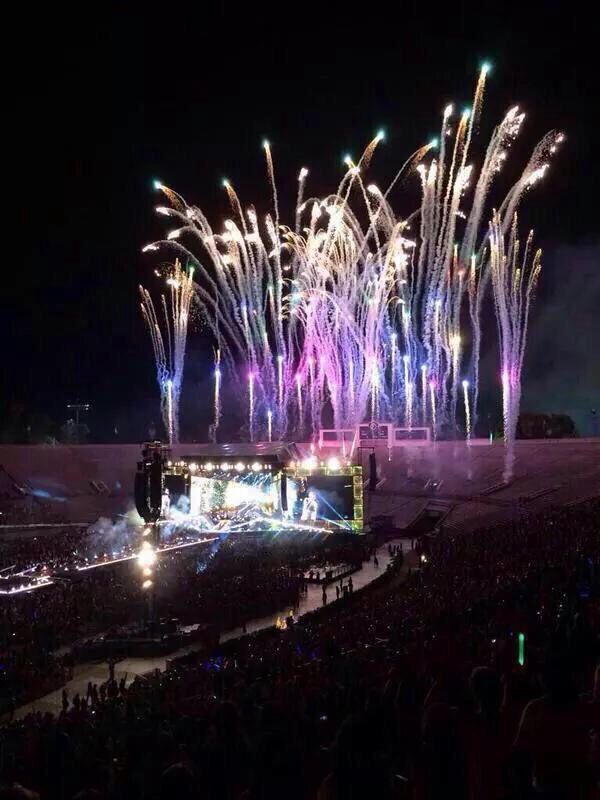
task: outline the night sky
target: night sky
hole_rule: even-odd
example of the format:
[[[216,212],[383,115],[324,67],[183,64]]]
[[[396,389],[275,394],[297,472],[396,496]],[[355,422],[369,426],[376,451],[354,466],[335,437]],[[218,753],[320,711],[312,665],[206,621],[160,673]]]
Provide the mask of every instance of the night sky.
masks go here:
[[[293,202],[300,166],[310,167],[309,187],[315,195],[330,190],[341,177],[343,153],[358,153],[382,125],[388,134],[372,165],[373,178],[383,185],[409,153],[438,133],[441,111],[448,101],[469,105],[481,60],[493,61],[481,126],[482,140],[509,107],[518,102],[529,114],[510,158],[523,166],[536,142],[550,127],[565,131],[568,139],[541,185],[527,196],[521,211],[521,224],[533,227],[546,255],[538,298],[531,322],[523,408],[571,412],[583,431],[590,407],[600,405],[600,233],[598,219],[598,129],[593,124],[600,94],[597,43],[592,42],[593,23],[582,3],[541,3],[449,3],[455,11],[437,15],[433,4],[400,2],[367,4],[305,3],[203,3],[162,5],[150,13],[144,3],[120,11],[83,5],[68,13],[54,5],[40,12],[23,7],[21,24],[13,26],[21,55],[5,67],[10,145],[5,152],[5,198],[16,214],[17,236],[5,228],[5,238],[16,244],[16,259],[4,265],[2,427],[11,418],[47,414],[59,424],[67,417],[66,403],[80,398],[93,404],[89,420],[92,440],[135,440],[145,437],[150,420],[158,420],[158,396],[149,341],[139,311],[137,284],[156,289],[151,256],[141,254],[141,246],[167,230],[153,212],[152,178],[159,178],[205,210],[215,223],[229,213],[220,178],[229,177],[242,198],[266,212],[269,198],[261,142],[266,135],[271,141],[285,217]],[[201,331],[191,331],[183,405],[183,437],[202,440],[206,433],[211,345]]]

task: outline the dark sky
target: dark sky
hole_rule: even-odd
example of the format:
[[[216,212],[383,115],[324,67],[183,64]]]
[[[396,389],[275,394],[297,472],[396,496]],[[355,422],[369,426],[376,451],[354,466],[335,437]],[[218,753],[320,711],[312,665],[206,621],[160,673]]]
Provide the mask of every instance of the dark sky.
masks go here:
[[[244,198],[266,206],[268,195],[260,142],[265,135],[271,140],[283,203],[291,202],[299,166],[309,166],[314,193],[328,190],[340,178],[342,153],[358,151],[382,125],[389,134],[374,163],[374,176],[383,183],[411,151],[437,133],[440,111],[448,101],[469,104],[479,63],[488,57],[493,63],[482,124],[484,134],[515,101],[529,113],[513,157],[523,164],[537,139],[550,127],[565,130],[568,140],[543,184],[527,198],[520,217],[535,227],[548,259],[531,324],[532,351],[543,356],[543,369],[527,362],[524,398],[540,408],[552,387],[552,411],[600,403],[598,362],[600,285],[598,202],[597,127],[592,126],[600,95],[597,43],[592,42],[593,23],[582,2],[465,3],[458,0],[438,14],[434,4],[406,2],[365,4],[307,3],[163,3],[153,12],[145,4],[80,6],[67,12],[55,6],[34,13],[25,5],[15,29],[20,55],[5,67],[10,148],[5,151],[5,198],[16,211],[17,233],[6,231],[18,247],[14,263],[4,265],[2,414],[13,401],[63,420],[66,402],[79,398],[94,404],[90,421],[95,438],[106,438],[116,423],[123,438],[141,438],[158,405],[151,351],[139,312],[136,288],[141,280],[152,287],[152,260],[140,253],[141,246],[163,230],[153,215],[152,178],[159,177],[208,211],[215,223],[228,212],[219,179],[228,175]],[[209,342],[191,333],[183,427],[191,439],[205,436],[202,391],[208,376]],[[554,352],[563,325],[569,332],[565,353]],[[575,402],[565,383],[583,391]]]

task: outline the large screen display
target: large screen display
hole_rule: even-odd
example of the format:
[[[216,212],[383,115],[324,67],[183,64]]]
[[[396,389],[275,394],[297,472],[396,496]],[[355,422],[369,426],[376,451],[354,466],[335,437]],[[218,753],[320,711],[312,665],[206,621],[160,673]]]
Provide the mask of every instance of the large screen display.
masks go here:
[[[219,465],[193,465],[190,470],[184,462],[177,465],[177,473],[165,474],[162,509],[162,519],[185,523],[188,521],[201,530],[239,530],[245,528],[259,529],[262,525],[271,528],[279,522],[286,527],[291,525],[360,530],[362,526],[362,472],[360,467],[339,465],[332,469],[328,463],[300,464],[276,469],[256,463],[249,467],[240,462],[223,468]]]
[[[333,475],[316,473],[303,476],[289,477],[287,481],[287,511],[283,513],[287,518],[303,522],[311,522],[319,520],[329,521],[344,527],[344,521],[352,520],[354,516],[353,509],[353,479],[351,475]]]

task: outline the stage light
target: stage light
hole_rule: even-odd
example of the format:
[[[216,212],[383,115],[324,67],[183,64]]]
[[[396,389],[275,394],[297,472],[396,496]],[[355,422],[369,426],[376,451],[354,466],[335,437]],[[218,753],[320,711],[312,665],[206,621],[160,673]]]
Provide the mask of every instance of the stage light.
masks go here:
[[[262,466],[259,462],[254,462],[251,467],[252,471],[257,472],[261,470]]]
[[[223,462],[221,466],[221,469],[224,471],[228,471],[231,469],[231,465],[227,462]]]
[[[341,465],[340,460],[336,457],[331,457],[327,462],[327,468],[332,471],[335,471],[340,469]]]
[[[168,461],[167,464],[168,467],[172,467],[173,463],[172,461]]]
[[[156,552],[152,546],[148,541],[143,541],[142,548],[139,553],[137,558],[139,566],[143,568],[150,568],[156,563],[157,557]]]
[[[304,469],[309,470],[316,468],[319,465],[315,456],[310,456],[302,461],[302,466]]]
[[[245,466],[242,462],[238,462],[235,466],[236,471],[241,472],[243,472],[245,468]]]
[[[153,586],[153,582],[150,580],[148,579],[144,581],[142,585],[142,588],[146,590],[151,588]]]
[[[204,467],[205,470],[209,472],[210,472],[214,469],[214,465],[210,462],[207,462]]]
[[[190,462],[189,467],[190,472],[194,473],[197,471],[198,467],[196,463],[191,463]]]

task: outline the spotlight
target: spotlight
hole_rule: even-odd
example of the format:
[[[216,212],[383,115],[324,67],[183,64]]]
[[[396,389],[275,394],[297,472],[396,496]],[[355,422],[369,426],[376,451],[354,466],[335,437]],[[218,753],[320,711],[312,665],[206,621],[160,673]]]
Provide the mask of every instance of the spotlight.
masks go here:
[[[156,563],[157,557],[156,552],[152,546],[148,541],[143,541],[142,548],[139,553],[137,558],[139,566],[143,568],[143,569],[152,567]]]
[[[148,579],[142,583],[142,588],[146,590],[151,588],[153,585],[153,584],[152,580]]]
[[[204,467],[205,470],[209,472],[210,472],[214,469],[214,465],[210,462],[207,462]]]
[[[231,469],[231,465],[227,462],[223,462],[221,465],[221,469],[224,471],[228,471]]]
[[[251,466],[251,468],[253,472],[257,472],[261,470],[261,464],[258,462],[254,462]]]
[[[196,472],[198,467],[196,463],[191,463],[190,462],[189,467],[190,472],[194,473]]]
[[[339,470],[341,465],[339,459],[336,457],[331,457],[327,462],[327,467],[330,471],[334,471]]]
[[[302,467],[307,470],[315,469],[318,465],[318,462],[315,456],[310,456],[302,461]]]
[[[242,462],[238,462],[235,466],[236,471],[241,472],[243,472],[245,468],[245,466]]]

